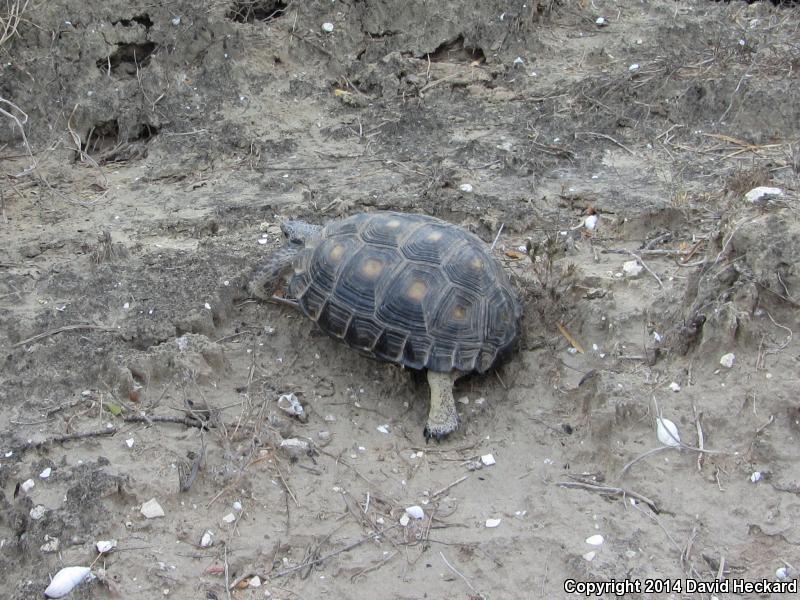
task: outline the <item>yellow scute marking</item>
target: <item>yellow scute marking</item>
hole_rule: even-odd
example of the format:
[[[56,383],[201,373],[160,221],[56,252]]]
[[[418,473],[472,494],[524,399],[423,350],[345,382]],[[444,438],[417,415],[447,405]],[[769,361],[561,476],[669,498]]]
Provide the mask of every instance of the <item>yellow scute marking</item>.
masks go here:
[[[360,270],[365,277],[369,279],[374,279],[378,277],[383,270],[384,266],[383,262],[374,258],[367,258],[362,264]]]
[[[435,242],[441,239],[443,234],[441,232],[437,231],[433,231],[427,235],[426,239],[431,242]]]
[[[341,244],[335,244],[331,249],[329,253],[330,259],[335,262],[339,262],[344,254],[344,246]]]
[[[458,304],[453,311],[453,318],[456,320],[463,321],[466,317],[466,308]]]
[[[400,226],[401,222],[397,219],[393,219],[389,221],[388,221],[386,225],[389,228],[394,229]]]
[[[480,270],[484,268],[484,261],[478,258],[474,258],[470,263],[470,266],[475,270]]]
[[[427,292],[428,286],[424,281],[418,280],[414,280],[410,285],[407,290],[407,294],[408,298],[414,301],[418,301],[422,300],[425,296]]]

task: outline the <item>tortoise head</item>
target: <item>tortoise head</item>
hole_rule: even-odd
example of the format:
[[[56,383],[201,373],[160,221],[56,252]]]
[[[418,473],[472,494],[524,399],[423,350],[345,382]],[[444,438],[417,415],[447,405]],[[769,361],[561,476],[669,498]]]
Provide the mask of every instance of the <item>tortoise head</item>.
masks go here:
[[[280,226],[282,231],[287,241],[294,244],[305,245],[308,240],[315,234],[320,231],[321,227],[298,220],[284,220]]]

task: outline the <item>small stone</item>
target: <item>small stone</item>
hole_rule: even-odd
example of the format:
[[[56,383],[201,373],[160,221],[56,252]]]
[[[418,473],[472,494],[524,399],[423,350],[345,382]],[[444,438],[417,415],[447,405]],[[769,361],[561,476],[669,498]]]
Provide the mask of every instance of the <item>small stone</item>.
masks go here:
[[[125,440],[125,443],[129,449],[133,447],[135,442],[134,438],[129,438]]]
[[[584,227],[589,230],[594,230],[597,226],[599,219],[598,215],[594,214],[587,216],[584,220]]]
[[[327,422],[331,423],[336,421],[336,417],[333,415],[329,415],[331,414],[324,416],[324,421]]]
[[[790,578],[790,572],[788,567],[784,566],[777,569],[775,573],[776,578],[780,581],[788,581]]]
[[[481,470],[484,466],[482,462],[478,460],[473,460],[475,461],[469,461],[466,465],[467,470],[472,471]]]
[[[179,26],[181,22],[181,18],[180,16],[176,16],[171,19],[171,21],[172,25],[177,27],[178,26]]]
[[[203,548],[207,548],[212,546],[214,541],[214,535],[212,531],[206,530],[203,534],[200,541],[200,546]]]
[[[51,467],[46,467],[39,475],[40,478],[45,479],[49,478],[52,472],[52,471]]]
[[[496,461],[494,457],[491,453],[483,455],[482,455],[480,459],[483,465],[487,466],[491,466],[496,464]]]
[[[598,17],[595,22],[599,27],[602,27],[607,25],[607,20],[603,17]]]
[[[404,514],[400,517],[399,522],[402,527],[407,527],[410,521],[410,517],[406,514]]]
[[[281,441],[280,448],[289,458],[296,459],[302,457],[308,453],[310,446],[308,441],[295,438],[288,438]]]
[[[162,508],[155,498],[153,498],[143,504],[140,510],[141,514],[145,516],[145,518],[150,519],[157,518],[166,516]]]
[[[45,543],[40,547],[40,551],[44,553],[53,553],[58,551],[60,546],[60,541],[58,538],[49,536],[50,535],[45,534],[44,539]]]
[[[721,357],[719,362],[723,367],[727,368],[731,368],[735,363],[735,353],[727,353]]]
[[[641,66],[637,63],[633,63],[628,68],[630,72],[633,72],[639,69],[640,67]]]
[[[415,505],[409,507],[405,509],[406,514],[410,517],[417,519],[422,519],[425,515],[423,510],[419,505]]]
[[[757,471],[756,471],[751,474],[750,479],[751,483],[756,483],[761,480],[763,476],[761,472]]]
[[[524,64],[524,60],[519,56],[515,58],[513,62],[514,65],[520,65]]]
[[[326,33],[331,33],[334,31],[334,27],[333,23],[327,22],[326,22],[322,24],[322,30]]]
[[[669,386],[670,390],[672,390],[674,392],[678,392],[681,390],[681,386],[676,382],[672,382]]]
[[[377,431],[381,432],[379,433],[388,434],[389,432],[388,425],[381,425],[377,427]]]
[[[31,509],[29,515],[34,520],[38,520],[42,518],[47,511],[46,507],[42,505],[38,505]]]
[[[317,437],[321,440],[329,440],[331,436],[331,435],[330,431],[328,431],[322,430],[324,431],[320,431],[317,433]]]
[[[601,546],[604,542],[604,536],[597,534],[592,536],[591,536],[586,539],[586,543],[593,546]]]
[[[644,269],[642,265],[641,266],[637,260],[626,261],[623,265],[622,270],[625,276],[632,277],[636,277],[641,274]]]
[[[101,540],[96,543],[96,548],[99,554],[104,554],[110,552],[117,546],[117,540]]]
[[[485,527],[488,528],[495,528],[499,526],[501,522],[501,518],[490,518],[485,521]]]
[[[259,576],[255,576],[250,579],[248,583],[248,587],[253,588],[260,588],[262,584],[262,582]]]
[[[232,505],[234,510],[238,512],[241,512],[243,508],[243,505],[238,501],[234,501]]]
[[[591,551],[584,554],[583,557],[586,561],[590,562],[596,557],[596,553],[595,551]]]
[[[35,483],[32,479],[28,479],[21,484],[20,487],[23,492],[27,492],[31,490],[35,485]]]
[[[468,183],[463,183],[465,184],[460,185],[459,189],[463,192],[466,193],[470,193],[474,190],[472,185]]]
[[[226,515],[221,519],[226,523],[231,524],[235,522],[236,520],[236,516],[232,513],[230,513]]]

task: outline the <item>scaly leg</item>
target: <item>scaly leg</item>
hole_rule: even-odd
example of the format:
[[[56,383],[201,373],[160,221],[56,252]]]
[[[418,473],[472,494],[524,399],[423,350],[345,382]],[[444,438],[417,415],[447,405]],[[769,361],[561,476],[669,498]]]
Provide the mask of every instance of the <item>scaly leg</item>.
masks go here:
[[[431,393],[429,415],[424,431],[426,441],[433,439],[440,441],[459,427],[459,419],[453,395],[453,383],[462,375],[457,371],[445,372],[436,372],[428,370],[427,377]]]

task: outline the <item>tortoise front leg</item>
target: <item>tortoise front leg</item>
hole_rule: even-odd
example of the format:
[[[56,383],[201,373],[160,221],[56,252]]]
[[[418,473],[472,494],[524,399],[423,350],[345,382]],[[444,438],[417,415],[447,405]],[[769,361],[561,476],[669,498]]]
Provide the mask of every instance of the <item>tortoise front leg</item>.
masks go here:
[[[458,371],[444,372],[436,372],[428,370],[427,377],[431,393],[429,415],[424,431],[426,441],[433,439],[440,441],[459,427],[459,419],[455,404],[453,393],[453,385],[456,379],[461,375]]]

